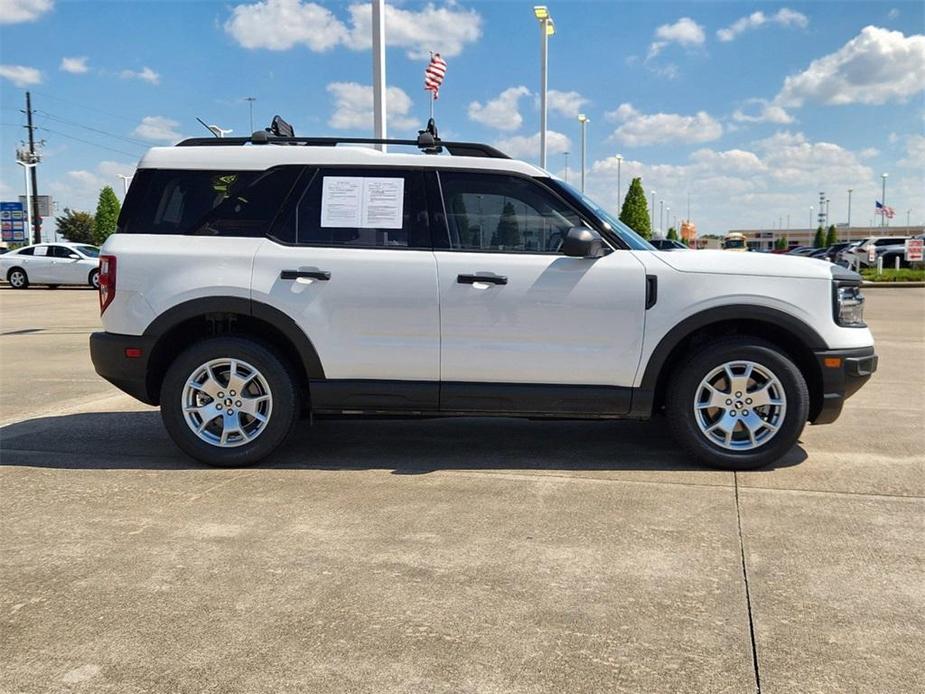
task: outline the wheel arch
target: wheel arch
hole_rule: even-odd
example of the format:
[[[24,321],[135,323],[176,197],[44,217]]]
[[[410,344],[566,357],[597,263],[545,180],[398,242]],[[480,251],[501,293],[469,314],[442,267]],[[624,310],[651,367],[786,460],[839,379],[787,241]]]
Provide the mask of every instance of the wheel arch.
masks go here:
[[[160,387],[173,356],[193,342],[213,336],[226,335],[247,336],[269,345],[287,360],[299,378],[302,391],[307,394],[309,379],[324,379],[324,371],[316,349],[307,335],[291,318],[278,309],[263,303],[240,297],[206,297],[181,303],[162,313],[146,329],[143,335],[153,341],[147,367],[146,390],[155,405],[159,399]]]
[[[633,415],[647,417],[661,409],[665,402],[666,387],[672,373],[683,360],[683,356],[711,339],[736,335],[760,338],[779,346],[794,362],[803,374],[810,393],[810,420],[814,419],[822,407],[823,384],[819,365],[813,351],[828,349],[824,339],[810,326],[798,318],[781,310],[756,305],[731,305],[706,310],[685,319],[671,329],[660,341],[649,358],[639,387],[633,401]]]
[[[8,282],[12,273],[17,270],[21,271],[28,279],[28,272],[21,266],[17,265],[13,265],[8,269],[6,273],[6,278]]]

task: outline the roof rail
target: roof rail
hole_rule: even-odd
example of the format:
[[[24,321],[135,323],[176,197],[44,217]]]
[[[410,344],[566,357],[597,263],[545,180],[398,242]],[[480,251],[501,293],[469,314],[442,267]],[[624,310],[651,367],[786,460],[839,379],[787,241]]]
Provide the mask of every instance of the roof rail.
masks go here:
[[[241,146],[249,144],[258,145],[270,144],[281,145],[324,146],[336,146],[340,144],[381,144],[415,146],[428,153],[439,153],[445,148],[452,156],[463,156],[510,159],[508,155],[487,144],[467,142],[448,142],[431,138],[409,139],[346,138],[336,137],[278,137],[264,131],[257,131],[250,137],[217,137],[190,138],[177,143],[177,147],[204,146]]]

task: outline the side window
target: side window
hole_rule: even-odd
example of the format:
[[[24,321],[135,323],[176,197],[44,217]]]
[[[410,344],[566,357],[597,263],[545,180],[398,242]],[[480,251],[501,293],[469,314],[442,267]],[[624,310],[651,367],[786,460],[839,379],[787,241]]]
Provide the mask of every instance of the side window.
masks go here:
[[[483,251],[556,253],[569,229],[582,223],[578,214],[567,205],[535,182],[519,177],[501,174],[489,174],[444,171],[439,173],[449,229],[451,247],[455,249]]]
[[[47,246],[36,246],[34,254],[36,256],[45,256],[49,255]]]
[[[35,247],[27,247],[17,252],[18,256],[19,255],[31,256],[35,254]]]
[[[61,246],[51,246],[49,255],[54,257],[59,258],[69,259],[72,252],[71,249]]]
[[[396,248],[431,249],[424,176],[422,172],[392,169],[321,168],[314,174],[286,223],[281,226],[280,232],[283,237],[294,238],[299,245],[340,246],[367,248]]]
[[[119,233],[175,234],[250,237],[264,236],[292,188],[301,169],[293,165],[258,171],[146,170],[137,173],[119,220]]]

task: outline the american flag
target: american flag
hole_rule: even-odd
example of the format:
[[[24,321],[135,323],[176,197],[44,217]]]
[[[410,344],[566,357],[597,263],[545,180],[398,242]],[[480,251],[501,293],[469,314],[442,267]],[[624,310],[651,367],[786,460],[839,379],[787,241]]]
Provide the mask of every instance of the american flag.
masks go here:
[[[430,61],[425,71],[424,87],[425,91],[432,91],[434,100],[439,98],[439,89],[443,82],[446,73],[447,65],[439,53],[432,53]]]
[[[880,201],[876,201],[876,213],[884,216],[889,219],[892,219],[895,215],[894,209],[888,206],[883,205]]]

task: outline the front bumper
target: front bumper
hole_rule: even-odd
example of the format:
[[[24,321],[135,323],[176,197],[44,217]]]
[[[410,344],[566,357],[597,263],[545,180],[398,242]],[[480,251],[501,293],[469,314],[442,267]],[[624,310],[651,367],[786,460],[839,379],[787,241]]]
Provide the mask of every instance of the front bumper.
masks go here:
[[[133,397],[147,404],[157,405],[157,394],[149,392],[148,381],[149,361],[154,342],[153,338],[142,336],[126,335],[104,332],[95,332],[90,335],[90,350],[91,360],[97,373],[112,384]],[[128,356],[127,350],[140,350],[139,356]]]
[[[835,421],[840,414],[845,400],[862,387],[876,370],[878,365],[878,358],[873,347],[856,349],[819,351],[815,353],[822,379],[822,393],[821,402],[816,406],[817,411],[811,419],[812,424],[827,424]]]

